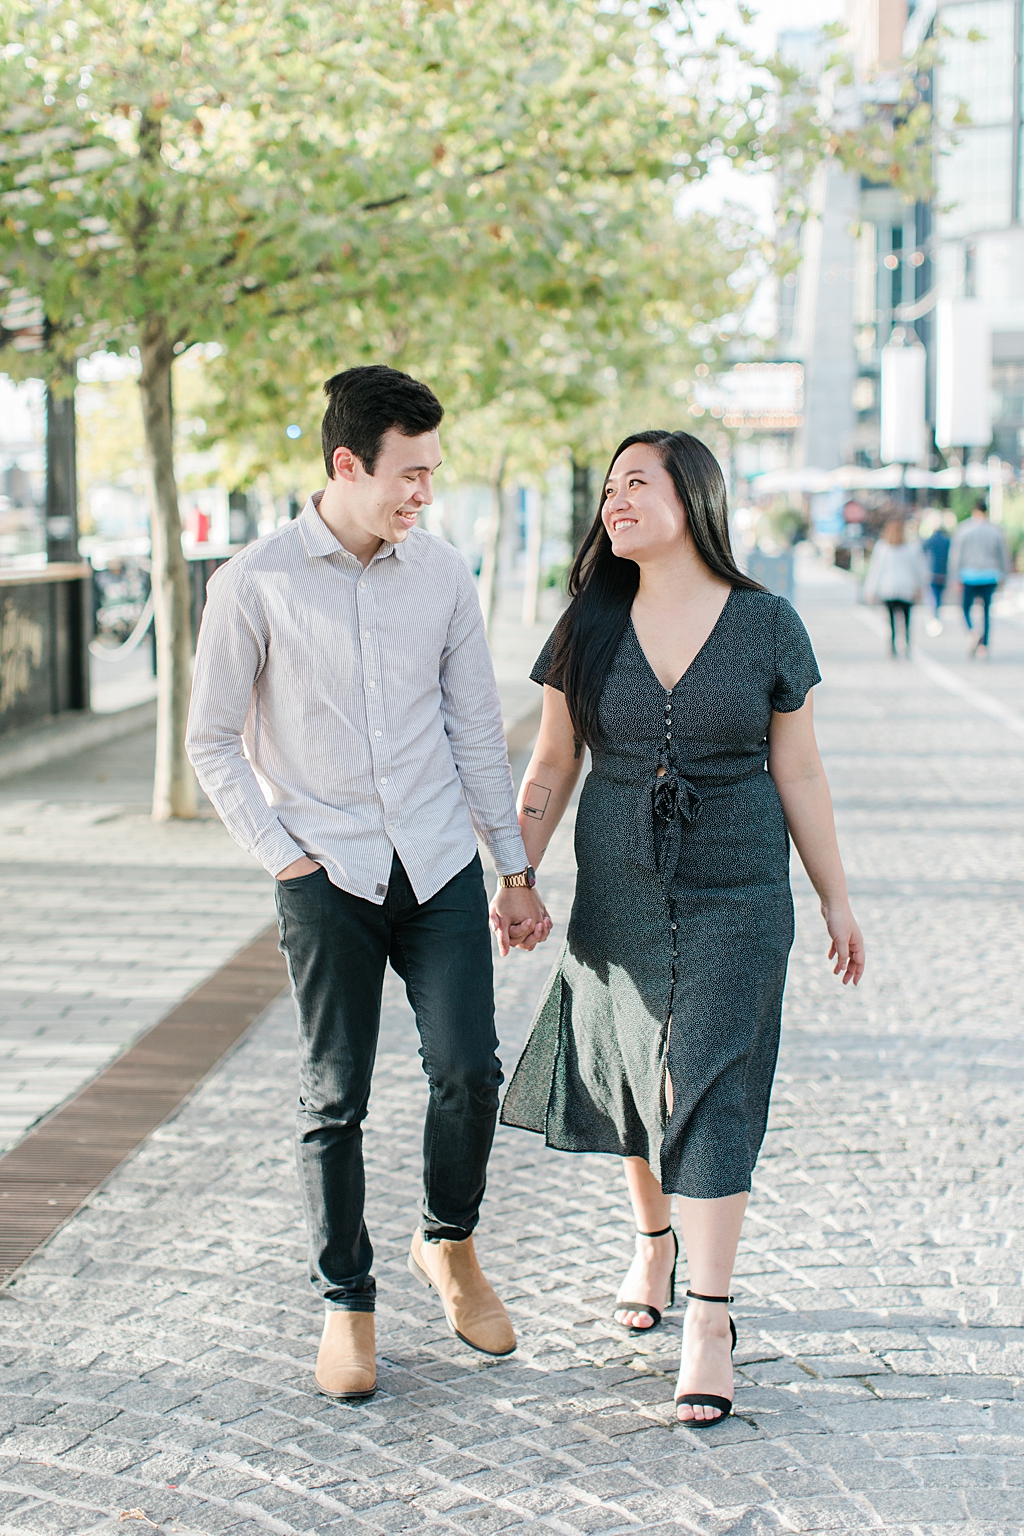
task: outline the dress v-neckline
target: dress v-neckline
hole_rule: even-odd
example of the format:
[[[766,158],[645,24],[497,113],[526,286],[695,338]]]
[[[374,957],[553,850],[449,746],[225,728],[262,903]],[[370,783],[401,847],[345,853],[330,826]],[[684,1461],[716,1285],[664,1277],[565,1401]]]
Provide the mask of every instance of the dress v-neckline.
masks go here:
[[[724,603],[712,627],[680,677],[670,689],[663,684],[652,666],[640,641],[630,612],[629,624],[637,648],[648,670],[660,689],[667,694],[673,694],[685,680],[716,633],[737,588],[731,586]]]

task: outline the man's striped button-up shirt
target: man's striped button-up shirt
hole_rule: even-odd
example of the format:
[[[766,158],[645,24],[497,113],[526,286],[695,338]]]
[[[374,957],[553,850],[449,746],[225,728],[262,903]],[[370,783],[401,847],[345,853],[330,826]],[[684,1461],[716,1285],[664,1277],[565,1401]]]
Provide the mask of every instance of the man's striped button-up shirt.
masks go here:
[[[304,854],[322,864],[335,886],[380,904],[396,850],[419,901],[424,902],[470,862],[477,848],[474,826],[500,873],[515,873],[528,863],[516,814],[498,694],[473,579],[459,552],[442,540],[414,527],[403,544],[384,544],[366,568],[344,549],[318,515],[316,495],[296,520],[259,540],[222,566],[210,580],[196,656],[186,747],[201,784],[233,837],[275,874]]]

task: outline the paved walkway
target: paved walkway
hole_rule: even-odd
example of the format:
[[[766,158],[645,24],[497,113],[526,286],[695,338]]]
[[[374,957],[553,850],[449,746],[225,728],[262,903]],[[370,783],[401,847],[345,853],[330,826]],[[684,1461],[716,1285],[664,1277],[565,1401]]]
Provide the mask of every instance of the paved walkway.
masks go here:
[[[365,1407],[332,1406],[310,1390],[319,1316],[303,1275],[303,1245],[290,1143],[292,1026],[288,1002],[274,1005],[238,1050],[0,1296],[6,1390],[0,1406],[0,1532],[355,1533],[425,1530],[488,1534],[532,1525],[556,1533],[878,1531],[894,1536],[1020,1536],[1024,1529],[1024,1312],[1020,1208],[1024,1050],[1020,1032],[1024,738],[920,666],[887,663],[839,578],[802,596],[826,678],[817,707],[857,909],[867,932],[872,968],[859,994],[841,994],[825,966],[821,926],[802,876],[781,1070],[737,1275],[738,1417],[702,1435],[673,1425],[670,1402],[681,1316],[648,1341],[627,1341],[607,1318],[630,1248],[625,1199],[613,1160],[557,1155],[523,1132],[498,1133],[480,1246],[515,1318],[521,1346],[512,1361],[485,1362],[447,1335],[434,1300],[407,1276],[403,1257],[415,1218],[424,1087],[408,1011],[391,978],[368,1136],[369,1221],[378,1251],[382,1391]],[[500,1033],[511,1065],[554,951],[500,965]],[[544,866],[545,891],[561,925],[572,893],[571,828],[563,827]],[[1024,634],[1007,628],[987,675],[1011,709],[1024,673]],[[936,663],[961,678],[953,654]]]
[[[207,804],[196,822],[156,825],[148,813],[152,789],[153,731],[148,730],[0,784],[0,900],[4,913],[0,954],[0,1148],[12,1145],[36,1119],[84,1084],[122,1049],[274,918],[270,877],[229,839]]]

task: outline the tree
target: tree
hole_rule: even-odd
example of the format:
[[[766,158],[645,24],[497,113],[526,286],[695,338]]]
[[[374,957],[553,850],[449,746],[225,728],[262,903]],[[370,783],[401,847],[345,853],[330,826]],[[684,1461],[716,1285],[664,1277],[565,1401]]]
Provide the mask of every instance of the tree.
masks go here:
[[[725,153],[740,163],[781,152],[762,84],[726,101],[715,85],[715,63],[689,47],[684,10],[662,6],[614,8],[596,0],[351,0],[345,8],[319,0],[298,8],[283,0],[0,0],[7,44],[0,57],[0,234],[8,286],[42,301],[56,366],[98,349],[137,349],[153,508],[153,561],[159,684],[155,817],[193,815],[195,786],[182,746],[191,667],[190,594],[182,552],[173,447],[173,358],[195,343],[217,341],[246,386],[242,415],[270,418],[325,359],[423,358],[458,402],[479,407],[511,395],[562,423],[601,402],[607,372],[645,368],[652,335],[689,335],[700,302],[671,290],[689,260],[714,253],[679,249],[671,211],[675,189]],[[710,282],[728,282],[728,260]]]

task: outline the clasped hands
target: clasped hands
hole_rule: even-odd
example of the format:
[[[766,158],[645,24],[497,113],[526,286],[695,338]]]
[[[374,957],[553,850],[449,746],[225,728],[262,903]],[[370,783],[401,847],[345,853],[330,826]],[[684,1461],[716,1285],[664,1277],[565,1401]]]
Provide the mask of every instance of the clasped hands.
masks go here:
[[[499,887],[490,908],[490,921],[497,938],[500,953],[504,958],[514,946],[529,951],[548,938],[552,928],[552,920],[535,889],[524,887]]]

